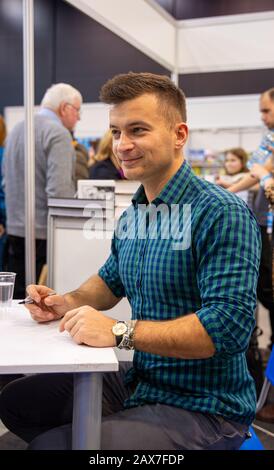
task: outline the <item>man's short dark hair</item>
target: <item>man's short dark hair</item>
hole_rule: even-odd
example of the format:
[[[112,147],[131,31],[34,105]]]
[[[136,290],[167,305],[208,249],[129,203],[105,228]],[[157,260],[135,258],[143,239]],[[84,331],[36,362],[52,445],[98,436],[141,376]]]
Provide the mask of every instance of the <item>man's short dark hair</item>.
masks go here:
[[[267,97],[272,101],[274,101],[274,86],[273,88],[269,88],[269,90],[262,91],[264,92],[261,94],[261,98],[266,97]]]
[[[269,88],[271,89],[265,91],[263,94],[267,94],[272,101],[274,101],[274,86],[273,88]]]
[[[168,76],[152,74],[153,73],[140,73],[128,72],[130,73],[116,75],[105,83],[101,89],[100,96],[101,101],[108,104],[119,104],[127,100],[133,99],[148,93],[155,94],[159,102],[160,107],[167,119],[172,122],[178,118],[186,123],[186,111],[185,96],[182,90],[175,85]]]

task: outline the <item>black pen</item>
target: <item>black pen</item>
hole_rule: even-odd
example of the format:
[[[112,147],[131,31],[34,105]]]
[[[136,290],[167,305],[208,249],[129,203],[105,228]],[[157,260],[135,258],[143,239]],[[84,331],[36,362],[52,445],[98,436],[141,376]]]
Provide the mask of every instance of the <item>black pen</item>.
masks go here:
[[[35,304],[38,303],[33,300],[35,299],[33,299],[29,296],[27,297],[23,300],[18,303],[21,304]],[[45,295],[40,299],[42,300],[49,296],[56,295],[56,292],[52,292],[50,293]]]

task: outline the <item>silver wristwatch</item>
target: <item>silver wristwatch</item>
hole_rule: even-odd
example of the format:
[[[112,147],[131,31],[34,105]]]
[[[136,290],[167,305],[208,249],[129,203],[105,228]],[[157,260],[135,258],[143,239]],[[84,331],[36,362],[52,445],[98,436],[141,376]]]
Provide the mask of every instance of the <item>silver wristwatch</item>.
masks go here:
[[[115,325],[112,328],[112,332],[114,335],[116,339],[116,346],[120,349],[133,350],[134,348],[134,330],[137,320],[132,320],[130,321],[117,321]]]

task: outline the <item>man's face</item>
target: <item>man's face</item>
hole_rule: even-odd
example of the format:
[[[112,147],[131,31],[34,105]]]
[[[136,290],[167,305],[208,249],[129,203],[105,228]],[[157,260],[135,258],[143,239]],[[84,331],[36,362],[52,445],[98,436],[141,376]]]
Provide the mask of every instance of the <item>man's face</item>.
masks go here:
[[[59,113],[61,120],[63,124],[68,130],[73,131],[75,127],[78,120],[80,120],[81,104],[80,100],[78,99],[74,99],[71,103],[65,102],[64,102],[60,105],[60,109]]]
[[[274,129],[274,100],[271,100],[271,99],[268,94],[263,94],[260,99],[260,107],[261,117],[264,124],[270,129]]]
[[[112,106],[110,112],[110,126],[113,136],[113,151],[121,166],[126,178],[134,180],[138,180],[144,183],[155,184],[169,180],[181,165],[183,159],[181,150],[187,138],[187,126],[179,121],[175,124],[168,124],[159,106],[158,98],[152,94],[144,94],[138,97]]]

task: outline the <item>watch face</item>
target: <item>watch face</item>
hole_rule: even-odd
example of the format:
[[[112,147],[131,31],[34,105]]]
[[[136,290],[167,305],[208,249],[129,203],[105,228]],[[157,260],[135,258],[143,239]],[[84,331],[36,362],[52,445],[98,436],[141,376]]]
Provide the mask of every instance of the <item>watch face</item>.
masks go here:
[[[113,326],[112,330],[114,334],[114,335],[119,336],[125,334],[127,330],[127,325],[125,323],[119,322]]]

